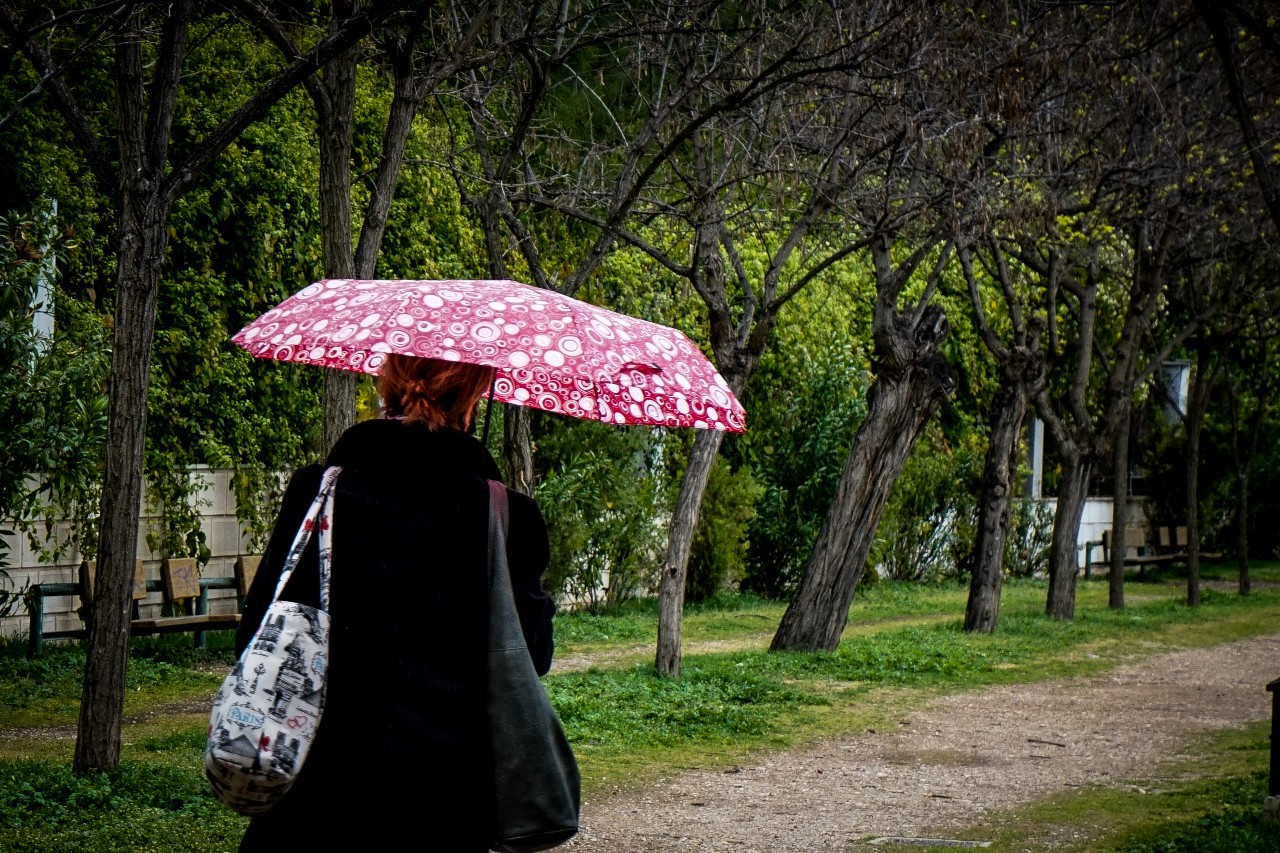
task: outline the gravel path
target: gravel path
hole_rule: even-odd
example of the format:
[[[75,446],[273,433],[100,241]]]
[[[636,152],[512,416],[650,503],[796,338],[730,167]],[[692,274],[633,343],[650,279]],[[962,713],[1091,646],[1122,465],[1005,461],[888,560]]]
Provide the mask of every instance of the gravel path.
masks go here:
[[[1095,785],[1119,785],[1153,771],[1162,760],[1176,757],[1191,734],[1267,719],[1271,708],[1264,687],[1280,667],[1279,634],[1208,648],[1161,654],[1101,676],[1003,687],[945,697],[902,719],[897,732],[877,732],[772,756],[758,765],[716,772],[693,770],[659,786],[584,803],[582,832],[564,849],[590,853],[654,853],[658,851],[723,851],[773,853],[890,849],[865,844],[873,836],[937,837],[949,829],[982,826],[986,812],[1022,805],[1066,789]]]

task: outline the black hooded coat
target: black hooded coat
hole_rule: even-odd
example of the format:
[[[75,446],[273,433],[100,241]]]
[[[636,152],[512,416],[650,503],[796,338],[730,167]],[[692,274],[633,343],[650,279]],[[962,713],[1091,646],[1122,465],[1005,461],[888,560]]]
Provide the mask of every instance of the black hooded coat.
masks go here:
[[[491,780],[484,691],[488,611],[487,574],[488,481],[501,479],[496,464],[478,440],[450,428],[435,430],[397,420],[373,420],[352,426],[335,445],[326,464],[341,466],[333,512],[329,674],[325,708],[316,737],[296,784],[270,812],[251,820],[241,851],[322,848],[343,836],[370,850],[399,848],[412,838],[412,850],[474,851],[487,850]],[[546,527],[534,501],[509,489],[508,561],[521,623],[536,671],[545,675],[551,663],[553,605],[539,583],[549,557]],[[260,568],[247,597],[237,639],[237,655],[248,645],[268,606],[293,538],[318,490],[324,466],[314,464],[293,474]],[[315,536],[281,598],[319,606]]]

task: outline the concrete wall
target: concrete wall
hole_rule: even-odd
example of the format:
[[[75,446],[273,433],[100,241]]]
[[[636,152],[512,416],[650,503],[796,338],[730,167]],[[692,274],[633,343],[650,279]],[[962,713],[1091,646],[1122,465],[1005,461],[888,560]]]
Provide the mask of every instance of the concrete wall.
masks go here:
[[[249,539],[247,532],[236,517],[236,499],[231,484],[232,470],[197,466],[191,471],[201,486],[193,498],[201,516],[201,529],[213,556],[201,570],[202,577],[233,577],[236,556],[248,553]],[[5,536],[10,545],[10,588],[20,588],[27,583],[76,582],[82,557],[73,547],[55,564],[41,563],[25,535]],[[44,600],[44,627],[46,631],[67,630],[83,627],[76,610],[81,605],[77,596],[56,596]],[[159,579],[162,554],[149,550],[147,543],[147,533],[157,521],[154,516],[144,515],[140,523],[137,557],[143,560],[148,579]],[[209,595],[211,613],[235,612],[235,590],[210,590]],[[0,636],[25,635],[29,628],[28,616],[24,612],[18,616],[0,619]],[[140,604],[143,618],[158,616],[163,597],[156,591]],[[70,525],[63,521],[54,525],[49,542],[65,542],[70,534]],[[148,505],[144,494],[143,507]]]

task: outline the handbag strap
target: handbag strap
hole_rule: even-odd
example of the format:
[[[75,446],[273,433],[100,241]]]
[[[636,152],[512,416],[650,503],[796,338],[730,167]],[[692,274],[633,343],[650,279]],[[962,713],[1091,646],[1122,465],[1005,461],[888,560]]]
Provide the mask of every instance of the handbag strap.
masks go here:
[[[506,552],[506,537],[509,519],[509,507],[506,487],[499,481],[488,481],[490,505],[488,533],[489,613],[489,649],[493,651],[504,649],[527,648],[512,590]]]
[[[343,468],[334,465],[324,472],[318,492],[296,534],[283,566],[271,603],[279,598],[309,542],[312,530],[319,526],[318,538],[320,593],[320,610],[329,612],[329,593],[333,504],[333,498],[337,477]]]

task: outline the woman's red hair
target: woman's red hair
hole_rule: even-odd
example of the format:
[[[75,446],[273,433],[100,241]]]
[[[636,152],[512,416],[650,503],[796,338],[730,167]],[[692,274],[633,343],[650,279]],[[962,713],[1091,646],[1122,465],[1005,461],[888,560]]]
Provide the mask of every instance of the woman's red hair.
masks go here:
[[[495,372],[494,367],[457,362],[390,354],[383,363],[378,378],[378,385],[387,417],[402,417],[408,422],[423,423],[433,430],[448,426],[466,432],[470,427],[473,413],[478,402],[491,385]]]

